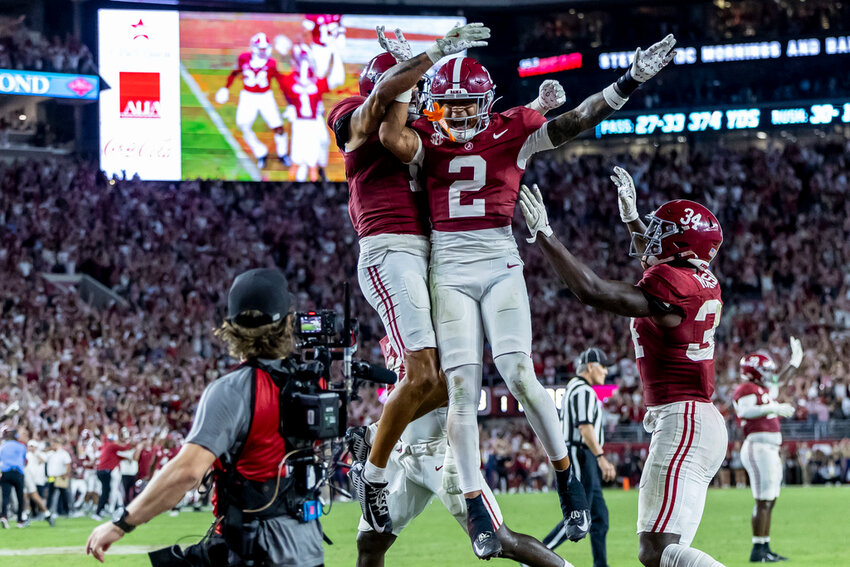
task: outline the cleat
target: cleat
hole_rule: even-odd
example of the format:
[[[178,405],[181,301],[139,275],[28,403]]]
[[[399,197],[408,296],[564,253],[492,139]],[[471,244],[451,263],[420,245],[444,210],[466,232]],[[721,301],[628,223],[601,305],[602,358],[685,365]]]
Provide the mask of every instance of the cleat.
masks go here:
[[[782,556],[772,551],[768,545],[767,550],[767,555],[775,562],[788,561],[788,557]]]
[[[2,526],[2,529],[9,529],[9,523],[7,519],[8,518],[2,517],[0,519],[0,526]]]
[[[357,427],[349,427],[345,433],[345,442],[348,450],[355,462],[366,462],[372,446],[367,442],[367,426],[359,426]]]
[[[50,514],[46,519],[50,527],[55,527],[56,523],[55,514]]]
[[[264,155],[264,157],[257,158],[257,167],[260,169],[265,169],[267,164],[267,159]]]
[[[283,156],[278,156],[278,158],[281,164],[285,167],[289,167],[293,164],[292,163],[291,159],[288,154]]]
[[[563,517],[566,537],[571,541],[576,542],[586,537],[591,523],[590,512],[583,486],[574,475],[570,474],[567,486],[562,487],[559,482],[558,491]]]
[[[90,518],[96,521],[102,521],[103,518],[102,517],[99,513],[96,512],[90,516]]]
[[[348,475],[355,496],[360,503],[363,517],[376,533],[387,534],[392,533],[392,522],[387,503],[388,490],[386,482],[374,485],[368,482],[363,476],[365,465],[361,462],[357,462],[351,468]]]
[[[473,499],[466,499],[467,511],[467,529],[475,555],[480,559],[487,560],[502,555],[502,546],[495,532],[492,521],[485,507],[482,497],[480,495]]]
[[[23,521],[25,522],[18,522],[17,524],[17,528],[26,528],[30,526],[30,521],[28,520]]]
[[[752,550],[750,558],[750,563],[777,563],[786,559],[779,559],[781,557],[771,552],[765,544],[755,544]]]

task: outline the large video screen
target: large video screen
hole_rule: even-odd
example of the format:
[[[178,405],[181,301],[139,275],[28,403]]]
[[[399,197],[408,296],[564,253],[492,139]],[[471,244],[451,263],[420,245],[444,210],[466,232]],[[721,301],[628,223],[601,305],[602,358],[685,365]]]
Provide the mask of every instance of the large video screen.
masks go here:
[[[364,65],[381,50],[376,41],[375,26],[384,25],[388,31],[401,27],[416,53],[458,24],[466,23],[462,17],[438,17],[322,14],[254,14],[101,9],[98,14],[100,75],[109,86],[100,96],[100,137],[101,167],[107,174],[152,180],[213,179],[257,181],[312,180],[323,173],[331,180],[344,180],[344,167],[325,122],[326,115],[337,101],[358,93],[357,80]]]

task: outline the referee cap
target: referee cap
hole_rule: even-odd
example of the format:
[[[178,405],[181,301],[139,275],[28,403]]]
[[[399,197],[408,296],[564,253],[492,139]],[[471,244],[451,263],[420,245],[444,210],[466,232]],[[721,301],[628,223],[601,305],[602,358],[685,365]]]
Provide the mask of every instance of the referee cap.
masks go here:
[[[604,366],[609,366],[610,363],[604,351],[596,347],[591,347],[582,352],[579,356],[576,363],[576,367],[586,366],[588,364],[594,362],[598,363]]]
[[[247,271],[236,277],[230,289],[228,296],[228,320],[245,327],[257,327],[277,322],[287,316],[290,307],[291,299],[286,278],[280,270],[276,269],[261,268]],[[259,311],[262,315],[258,317],[244,315],[250,311]]]

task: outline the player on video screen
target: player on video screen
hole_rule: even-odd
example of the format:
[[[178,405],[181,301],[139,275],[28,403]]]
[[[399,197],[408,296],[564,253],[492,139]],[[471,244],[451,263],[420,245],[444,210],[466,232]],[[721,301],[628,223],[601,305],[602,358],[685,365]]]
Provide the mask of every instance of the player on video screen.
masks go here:
[[[326,67],[327,76],[318,74],[316,61],[312,58],[312,50],[306,48],[304,44],[298,44],[292,47],[292,71],[282,76],[280,83],[284,97],[289,104],[284,113],[291,125],[292,142],[290,180],[303,181],[307,180],[316,181],[319,177],[319,167],[323,168],[327,165],[329,136],[324,122],[322,96],[341,85],[344,78],[342,59],[338,54],[332,54],[329,66]]]
[[[214,97],[218,104],[224,104],[228,101],[230,88],[237,76],[241,76],[243,84],[236,110],[236,124],[242,133],[245,141],[256,158],[258,165],[261,169],[265,167],[269,150],[257,137],[252,128],[258,113],[274,133],[275,149],[278,158],[284,166],[291,165],[287,153],[288,138],[283,128],[283,120],[271,89],[271,81],[274,77],[282,85],[282,77],[277,68],[276,61],[271,57],[272,49],[265,33],[260,32],[253,36],[250,43],[251,51],[240,54],[236,65],[227,78],[226,86],[220,88]]]

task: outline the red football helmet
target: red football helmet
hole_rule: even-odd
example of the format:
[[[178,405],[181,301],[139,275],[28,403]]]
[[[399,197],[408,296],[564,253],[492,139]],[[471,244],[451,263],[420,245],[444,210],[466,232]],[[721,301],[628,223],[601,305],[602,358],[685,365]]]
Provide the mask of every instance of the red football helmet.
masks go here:
[[[716,216],[706,207],[691,200],[673,200],[662,205],[654,212],[647,215],[648,225],[644,234],[633,234],[630,255],[644,259],[649,266],[678,259],[693,260],[702,267],[706,267],[712,261],[723,241],[722,230]],[[638,252],[636,246],[638,242],[646,246],[644,252]]]
[[[253,35],[250,42],[252,54],[256,57],[263,59],[267,59],[271,57],[272,52],[272,48],[265,33],[261,32]]]
[[[442,103],[461,100],[474,100],[477,105],[476,114],[463,118],[446,118],[450,132],[457,141],[464,142],[470,140],[478,133],[486,129],[489,124],[491,110],[495,100],[495,86],[487,69],[474,59],[467,57],[458,57],[449,60],[438,70],[430,85],[430,100]],[[435,121],[435,128],[440,128]]]
[[[321,45],[325,45],[345,31],[341,24],[341,15],[335,14],[305,14],[305,19],[301,22],[304,29],[311,32],[312,42]]]
[[[388,52],[384,52],[374,57],[363,69],[359,78],[359,90],[361,96],[367,96],[371,93],[382,74],[397,64],[396,59]]]
[[[740,361],[740,372],[743,379],[762,384],[770,382],[774,382],[777,374],[777,366],[773,359],[766,353],[751,353],[742,357]]]

